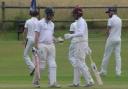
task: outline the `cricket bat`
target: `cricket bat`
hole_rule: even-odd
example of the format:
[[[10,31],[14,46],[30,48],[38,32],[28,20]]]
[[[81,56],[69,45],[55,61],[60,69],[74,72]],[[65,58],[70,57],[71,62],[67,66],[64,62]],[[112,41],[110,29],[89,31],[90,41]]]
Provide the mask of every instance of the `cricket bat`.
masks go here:
[[[89,55],[89,57],[91,64],[92,71],[93,71],[96,78],[96,80],[98,84],[99,85],[103,85],[103,82],[100,76],[95,63],[92,59],[91,55]]]
[[[39,81],[40,79],[40,61],[38,51],[37,49],[33,47],[32,50],[32,52],[34,56],[35,69],[35,74],[37,77]]]

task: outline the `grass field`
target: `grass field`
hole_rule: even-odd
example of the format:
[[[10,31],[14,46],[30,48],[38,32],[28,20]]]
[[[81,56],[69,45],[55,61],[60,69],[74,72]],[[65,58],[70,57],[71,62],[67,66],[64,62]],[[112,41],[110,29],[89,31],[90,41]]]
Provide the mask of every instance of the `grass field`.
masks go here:
[[[32,79],[33,78],[29,76],[28,71],[23,59],[23,51],[24,47],[22,43],[22,41],[17,41],[17,37],[16,33],[12,32],[0,32],[0,89],[34,89],[31,83]],[[128,34],[128,30],[124,30],[122,36],[122,50],[121,54],[122,58],[122,75],[120,78],[116,78],[114,69],[115,65],[114,59],[114,55],[112,55],[109,65],[108,70],[108,76],[102,78],[104,82],[104,86],[97,86],[97,84],[93,87],[88,89],[128,89],[128,64],[127,66],[128,60]],[[62,44],[57,44],[56,47],[57,53],[57,57],[56,59],[58,67],[57,73],[58,83],[62,85],[62,89],[74,89],[72,88],[67,87],[67,85],[72,83],[72,77],[73,79],[72,72],[73,72],[72,67],[69,62],[68,59],[68,49],[70,42],[66,41]],[[73,5],[88,6],[96,6],[100,5],[109,6],[116,4],[120,6],[127,6],[128,4],[127,0],[76,0],[36,0],[38,1],[38,5],[43,6],[75,6]],[[105,34],[101,31],[90,31],[89,34],[89,43],[92,50],[93,51],[92,56],[93,59],[96,63],[98,68],[99,68],[101,63],[103,54],[104,52],[105,38]],[[104,13],[104,9],[98,9],[98,10],[94,8],[95,9],[87,9],[85,10],[85,14],[87,19],[103,19],[107,17]],[[11,10],[13,9],[7,9],[6,12],[6,19],[12,19],[16,18],[16,16],[23,18],[28,18],[28,10],[26,10],[22,9],[22,10],[17,9]],[[56,10],[56,14],[55,16],[56,20],[70,20],[70,11],[64,10]],[[0,0],[0,2],[5,1],[6,5],[10,5],[27,6],[31,3],[28,2],[31,0]],[[46,87],[49,85],[48,84],[47,71],[47,67],[46,70],[42,75],[41,84],[41,89],[50,89]],[[123,19],[127,18],[127,10],[125,9],[121,9],[119,14]],[[62,36],[65,32],[61,31],[57,31],[57,36]],[[90,68],[90,64],[89,60],[86,60],[87,63]],[[41,10],[41,18],[43,15],[43,10]],[[82,78],[82,85],[84,85],[84,81]],[[87,89],[84,87],[80,87],[80,89]],[[0,21],[1,19],[1,9],[0,11]],[[95,13],[99,13],[96,16]]]
[[[16,37],[15,33],[5,33],[4,36],[1,32],[0,34],[0,89],[34,89],[31,84],[32,77],[29,76],[27,68],[23,60],[23,54],[24,45],[23,47],[22,41],[16,41]],[[114,60],[114,56],[112,55],[109,65],[108,72],[108,76],[102,78],[104,82],[104,84],[103,86],[99,86],[95,85],[94,87],[88,89],[128,89],[128,65],[127,67],[128,59],[128,50],[127,52],[128,46],[127,47],[128,41],[128,36],[127,31],[122,33],[122,54],[121,52],[122,59],[122,75],[120,78],[116,78],[114,68],[115,65]],[[57,55],[57,63],[58,67],[57,74],[58,81],[62,86],[62,88],[60,89],[74,89],[66,86],[71,83],[72,83],[72,77],[73,79],[72,72],[72,67],[69,62],[68,59],[68,53],[69,41],[66,41],[62,44],[58,44],[56,45]],[[98,31],[90,31],[89,34],[89,43],[91,48],[93,52],[92,55],[93,59],[96,63],[99,69],[101,63],[104,50],[105,40],[105,35],[102,30],[101,32]],[[50,89],[46,87],[49,85],[48,84],[47,71],[47,67],[46,69],[42,75],[41,84],[41,89]],[[62,31],[57,31],[57,35],[61,35],[61,36],[65,33]],[[89,60],[86,60],[86,61],[89,67],[90,65]],[[87,89],[89,88],[81,87],[79,88],[82,89]],[[82,84],[84,84],[84,80],[82,78]]]

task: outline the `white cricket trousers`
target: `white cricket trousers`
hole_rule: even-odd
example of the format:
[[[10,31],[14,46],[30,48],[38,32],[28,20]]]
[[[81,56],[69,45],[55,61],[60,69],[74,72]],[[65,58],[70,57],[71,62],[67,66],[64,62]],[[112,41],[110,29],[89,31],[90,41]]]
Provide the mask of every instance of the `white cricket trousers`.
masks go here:
[[[71,63],[74,68],[74,75],[73,84],[77,85],[78,84],[80,83],[80,75],[82,74],[87,83],[94,82],[91,76],[87,66],[85,62],[85,59],[87,54],[89,50],[88,49],[88,43],[84,42],[81,42],[77,43],[71,43],[69,50],[69,59]]]
[[[41,43],[38,45],[39,49],[40,61],[40,66],[43,71],[46,65],[46,61],[48,64],[49,69],[48,67],[49,70],[49,76],[48,74],[49,80],[49,84],[50,86],[56,84],[56,69],[57,67],[55,59],[56,58],[56,54],[55,45],[53,44],[45,44]]]
[[[116,68],[115,69],[116,75],[121,75],[121,55],[120,57],[121,49],[121,41],[111,41],[107,40],[105,47],[105,50],[102,63],[101,66],[101,72],[105,73],[106,75],[107,73],[107,68],[110,56],[111,56],[112,51],[114,51],[116,64]]]
[[[34,40],[30,39],[27,39],[26,41],[26,45],[24,51],[24,58],[25,62],[27,65],[31,73],[31,70],[32,72],[35,67],[34,62],[33,64],[32,60],[29,55],[32,50],[32,48],[34,44]]]

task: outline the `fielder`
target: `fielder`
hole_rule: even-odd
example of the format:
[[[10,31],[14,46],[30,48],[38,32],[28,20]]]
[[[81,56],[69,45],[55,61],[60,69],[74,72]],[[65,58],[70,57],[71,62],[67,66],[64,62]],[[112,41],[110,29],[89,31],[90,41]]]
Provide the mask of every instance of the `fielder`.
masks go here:
[[[79,87],[80,85],[80,73],[82,74],[84,78],[87,82],[88,83],[84,86],[89,87],[94,85],[94,82],[91,76],[87,66],[85,62],[85,59],[88,54],[90,51],[89,47],[88,46],[88,29],[86,21],[84,20],[82,16],[83,14],[83,12],[81,8],[79,7],[75,7],[73,10],[73,17],[74,17],[76,21],[75,22],[71,24],[70,28],[70,32],[71,33],[67,34],[64,35],[65,39],[72,39],[71,42],[69,50],[69,59],[71,63],[74,68],[74,77],[73,84],[70,86],[75,87]]]
[[[27,65],[30,71],[30,75],[33,75],[34,74],[35,66],[32,61],[29,55],[29,54],[32,50],[33,44],[34,46],[35,33],[36,32],[34,32],[37,27],[38,19],[36,17],[38,14],[38,12],[35,5],[35,7],[33,7],[33,4],[31,4],[30,13],[31,18],[26,21],[24,28],[25,28],[24,31],[24,40],[27,42],[25,42],[24,57],[25,62]]]
[[[43,18],[39,21],[38,25],[38,29],[35,30],[35,46],[39,51],[40,56],[40,60],[41,64],[40,63],[41,69],[41,70],[45,70],[44,69],[47,61],[48,65],[49,69],[48,67],[49,74],[48,76],[49,78],[49,87],[53,87],[57,88],[61,87],[57,84],[56,75],[57,77],[56,72],[57,67],[55,59],[56,57],[56,51],[54,43],[54,22],[53,24],[52,20],[54,16],[54,12],[53,8],[49,7],[48,6],[45,10],[45,18]]]
[[[121,36],[122,22],[120,18],[120,17],[117,16],[117,8],[113,7],[109,7],[107,11],[105,12],[107,13],[109,17],[107,26],[108,26],[107,34],[108,36],[105,47],[105,50],[102,63],[101,66],[100,76],[101,75],[106,75],[107,73],[107,68],[110,56],[111,56],[112,51],[114,51],[115,54],[116,68],[115,67],[116,76],[121,76],[121,58],[120,54],[121,50]]]

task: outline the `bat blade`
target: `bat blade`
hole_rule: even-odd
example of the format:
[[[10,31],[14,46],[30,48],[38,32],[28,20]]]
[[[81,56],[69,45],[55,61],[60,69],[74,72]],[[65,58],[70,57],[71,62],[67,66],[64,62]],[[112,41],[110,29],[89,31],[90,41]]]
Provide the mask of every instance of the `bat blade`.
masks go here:
[[[39,81],[40,79],[40,59],[37,51],[34,47],[32,50],[34,57],[35,69],[35,74],[37,77]]]
[[[35,58],[35,72],[39,80],[40,80],[40,66],[39,63],[40,65],[39,61],[39,57],[36,53]]]
[[[103,85],[103,82],[100,76],[95,63],[93,61],[91,64],[91,67],[93,71],[97,81],[98,85]]]

